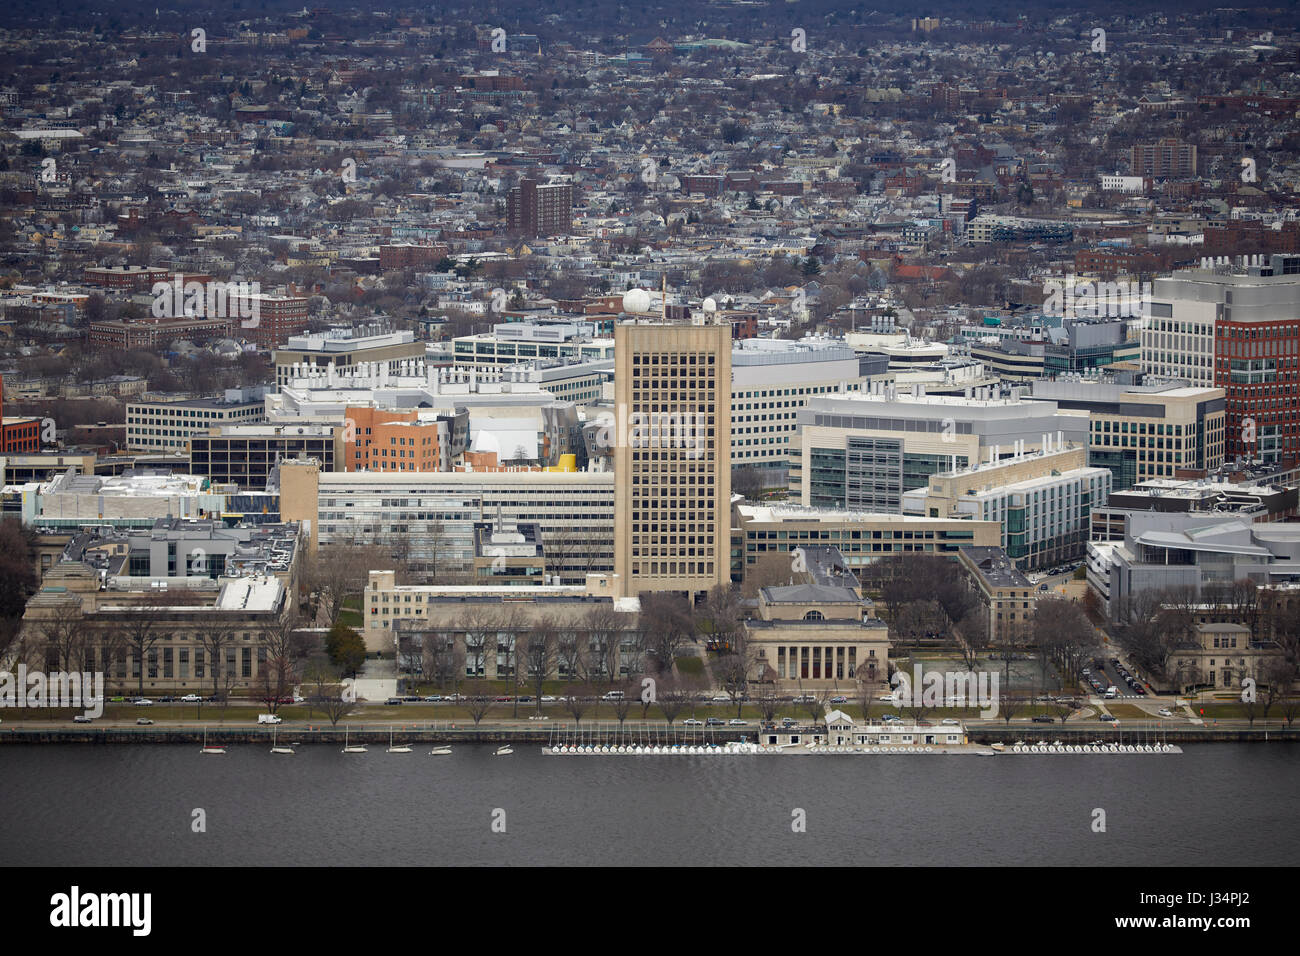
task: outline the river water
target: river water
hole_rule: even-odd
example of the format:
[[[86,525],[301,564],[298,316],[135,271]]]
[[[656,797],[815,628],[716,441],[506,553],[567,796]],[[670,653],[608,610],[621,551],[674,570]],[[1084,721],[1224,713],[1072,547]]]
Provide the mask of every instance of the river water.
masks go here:
[[[1190,745],[1182,755],[1037,755],[606,757],[545,756],[532,744],[500,757],[488,746],[458,745],[451,756],[429,756],[427,744],[404,756],[373,745],[367,754],[341,754],[337,745],[316,744],[284,757],[253,745],[232,746],[225,756],[202,755],[192,746],[5,746],[0,749],[0,811],[6,824],[0,862],[10,865],[586,865],[1291,865],[1300,839],[1300,750],[1292,745]],[[1104,811],[1105,832],[1095,832],[1098,810]]]

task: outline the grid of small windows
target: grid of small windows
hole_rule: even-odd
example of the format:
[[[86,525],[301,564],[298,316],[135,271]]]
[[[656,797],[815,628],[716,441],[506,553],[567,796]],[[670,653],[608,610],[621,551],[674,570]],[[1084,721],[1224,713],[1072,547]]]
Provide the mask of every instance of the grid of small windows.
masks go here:
[[[716,410],[719,393],[715,354],[700,352],[649,352],[633,356],[630,418],[632,575],[643,577],[714,576],[719,547],[727,544],[717,541],[719,516],[717,480],[718,454]]]

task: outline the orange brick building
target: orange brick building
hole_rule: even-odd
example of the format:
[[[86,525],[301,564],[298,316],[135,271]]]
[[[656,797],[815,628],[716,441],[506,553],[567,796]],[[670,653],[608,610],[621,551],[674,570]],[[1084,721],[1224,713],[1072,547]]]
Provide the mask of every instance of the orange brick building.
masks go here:
[[[345,445],[346,471],[369,470],[435,472],[440,470],[439,426],[437,422],[417,422],[417,410],[400,411],[384,410],[365,407],[347,407],[346,414]]]

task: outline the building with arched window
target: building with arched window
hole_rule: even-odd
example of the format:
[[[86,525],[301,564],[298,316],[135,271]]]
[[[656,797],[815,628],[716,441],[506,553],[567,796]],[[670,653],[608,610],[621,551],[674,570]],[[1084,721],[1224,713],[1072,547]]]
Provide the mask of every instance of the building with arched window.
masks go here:
[[[748,655],[751,659],[751,680],[772,685],[777,693],[838,689],[851,694],[862,682],[870,686],[888,682],[889,637],[887,624],[875,617],[871,600],[861,598],[851,587],[810,583],[764,588],[759,590],[756,617],[746,622]]]

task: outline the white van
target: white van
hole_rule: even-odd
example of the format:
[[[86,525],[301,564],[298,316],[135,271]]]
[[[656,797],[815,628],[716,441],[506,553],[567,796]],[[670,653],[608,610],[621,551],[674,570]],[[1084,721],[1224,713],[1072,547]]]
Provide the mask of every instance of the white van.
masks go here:
[[[277,724],[282,722],[282,718],[273,714],[258,714],[258,724]]]
[[[1117,686],[1111,685],[1106,690],[1104,694],[1104,699],[1113,699],[1117,697],[1118,693]]]
[[[614,690],[608,692],[603,695],[602,699],[606,701],[621,701],[625,699],[625,692],[620,690]]]

